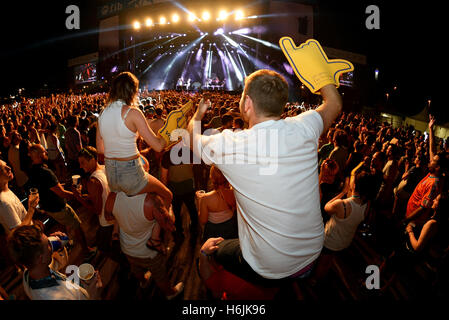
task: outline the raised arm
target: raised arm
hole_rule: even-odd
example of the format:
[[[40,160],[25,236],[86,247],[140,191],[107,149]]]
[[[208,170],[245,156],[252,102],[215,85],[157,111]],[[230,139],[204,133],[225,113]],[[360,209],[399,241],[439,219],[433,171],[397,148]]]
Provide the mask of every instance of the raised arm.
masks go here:
[[[315,110],[319,113],[323,120],[323,126],[324,124],[323,132],[326,132],[341,112],[342,108],[342,102],[341,97],[336,89],[335,85],[331,84],[332,85],[327,85],[321,88],[320,92],[323,98],[323,103]]]
[[[433,128],[436,120],[434,116],[433,115],[429,115],[429,152],[430,160],[431,162],[433,158],[436,153],[434,139],[434,130]]]
[[[147,121],[142,112],[139,109],[133,108],[132,109],[128,117],[131,116],[131,119],[137,130],[139,134],[145,141],[145,142],[157,152],[161,152],[165,148],[166,144],[165,140],[160,136],[155,134],[149,126]]]
[[[200,130],[195,126],[199,126],[202,124],[200,123],[204,116],[207,110],[211,107],[211,103],[209,99],[205,100],[206,99],[202,98],[199,103],[198,109],[197,109],[192,118],[189,122],[187,128],[188,131],[190,136],[190,147],[193,151],[194,150],[193,145],[194,141],[196,141],[200,138],[201,134],[201,130]]]

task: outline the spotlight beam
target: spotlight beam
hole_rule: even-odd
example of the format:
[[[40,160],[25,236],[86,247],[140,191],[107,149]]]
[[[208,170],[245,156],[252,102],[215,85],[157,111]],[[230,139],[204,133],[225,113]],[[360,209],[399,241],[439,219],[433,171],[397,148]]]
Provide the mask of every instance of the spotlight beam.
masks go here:
[[[210,61],[210,55],[208,50],[207,52],[206,57],[205,70],[204,68],[203,78],[203,84],[207,84],[205,83],[204,82],[208,77],[209,71],[208,72]]]
[[[208,76],[210,79],[211,75],[212,66],[213,58],[213,52],[210,46],[209,49],[209,53],[210,57],[209,62],[209,66],[208,70],[209,68]]]
[[[244,77],[245,77],[247,76],[243,63],[239,54],[238,52],[237,55],[237,56],[239,60],[243,73]]]
[[[199,37],[189,44],[177,54],[176,53],[170,62],[167,66],[164,71],[165,76],[162,84],[160,89],[162,90],[164,85],[170,74],[169,72],[170,70],[178,59],[186,52],[191,50],[192,47],[196,45],[196,43],[200,42],[206,35],[205,33],[204,35]]]
[[[146,50],[145,54],[149,54],[153,52],[158,49],[159,46],[165,45],[176,39],[182,35],[178,35],[178,36],[171,38],[158,45],[153,47],[147,51]],[[155,39],[158,40],[160,39]]]
[[[119,50],[108,55],[103,58],[103,61],[119,53],[127,51],[127,50],[135,48],[146,44],[154,42],[160,39],[153,39],[151,40],[150,40],[138,43],[132,45]]]
[[[161,58],[167,54],[167,52],[164,53],[157,57],[156,58],[140,75],[139,78],[140,78],[156,64]]]
[[[18,53],[24,51],[32,49],[51,44],[55,42],[87,36],[94,34],[100,34],[100,32],[104,32],[122,30],[127,30],[133,28],[132,24],[128,24],[126,25],[122,25],[115,27],[108,28],[100,30],[99,28],[92,29],[87,31],[54,38],[35,43],[29,45],[20,49],[13,50],[9,51],[4,51],[0,54],[5,55],[10,55]]]
[[[257,38],[252,37],[244,34],[236,33],[236,35],[247,38],[254,41],[262,44],[268,47],[273,48],[277,50],[281,51],[281,48],[278,46],[267,41],[261,40]]]
[[[220,56],[223,70],[223,74],[227,75],[226,76],[226,85],[228,90],[233,90],[233,88],[231,78],[227,61],[228,61],[225,55],[222,50],[221,50],[216,46],[219,56]]]
[[[229,43],[239,51],[241,51],[248,59],[248,55],[247,54],[239,44],[229,37],[224,34],[221,34]]]
[[[240,82],[243,82],[243,78],[241,73],[239,69],[231,55],[226,46],[225,45],[225,49],[228,55],[230,61],[233,67],[235,73],[237,77]]]

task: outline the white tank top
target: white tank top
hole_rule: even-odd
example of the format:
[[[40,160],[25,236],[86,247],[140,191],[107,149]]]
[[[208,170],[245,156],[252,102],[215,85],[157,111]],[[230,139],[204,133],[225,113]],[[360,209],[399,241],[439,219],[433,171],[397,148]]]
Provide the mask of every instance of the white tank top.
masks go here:
[[[98,180],[101,183],[102,187],[102,210],[100,215],[99,216],[99,222],[102,227],[107,227],[112,225],[115,223],[106,220],[104,216],[104,212],[106,200],[110,190],[109,189],[105,172],[105,170],[104,166],[100,166],[100,169],[95,171],[91,174],[90,178],[94,178]]]
[[[146,247],[146,243],[151,236],[153,228],[155,224],[155,219],[149,221],[144,215],[144,203],[146,194],[142,194],[130,197],[126,196],[126,194],[118,191],[113,210],[113,214],[120,227],[120,242],[122,251],[126,254],[133,257],[145,259],[146,258],[154,258],[157,254],[157,252]]]
[[[46,138],[47,148],[48,156],[49,160],[56,160],[61,153],[62,156],[62,150],[60,146],[60,142],[58,138],[56,138],[56,145],[54,144],[52,139],[51,134],[48,134]]]
[[[209,212],[208,217],[208,221],[212,223],[217,224],[222,223],[227,221],[233,217],[233,213],[231,210],[227,209],[222,211],[216,212]]]
[[[130,110],[129,108],[122,120],[121,111],[122,113],[122,107],[126,104],[121,100],[113,102],[103,110],[98,120],[99,129],[104,142],[105,158],[125,158],[134,156],[138,154],[138,151],[136,141],[137,134],[127,128],[124,121]]]
[[[339,251],[349,247],[355,234],[356,230],[358,226],[364,219],[364,214],[367,204],[361,205],[357,204],[351,197],[348,202],[346,200],[346,204],[349,202],[352,208],[351,213],[346,219],[341,219],[333,215],[330,219],[326,224],[325,229],[325,233],[324,246],[329,249],[335,251]]]

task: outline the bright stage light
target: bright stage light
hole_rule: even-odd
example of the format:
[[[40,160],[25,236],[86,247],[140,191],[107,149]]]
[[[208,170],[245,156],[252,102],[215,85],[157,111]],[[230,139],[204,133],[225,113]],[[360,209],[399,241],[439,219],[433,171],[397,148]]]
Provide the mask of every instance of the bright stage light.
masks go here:
[[[244,28],[237,30],[230,33],[231,34],[249,34],[251,33],[251,29],[249,28]]]
[[[219,12],[219,16],[217,20],[223,20],[223,21],[227,19],[228,14],[226,10],[222,10]]]
[[[237,10],[235,14],[235,20],[242,20],[244,18],[244,14],[242,10]]]
[[[141,25],[139,21],[134,21],[133,23],[133,27],[135,30],[139,30],[141,27]]]
[[[207,11],[205,11],[204,13],[203,11],[202,18],[205,22],[206,21],[210,20],[211,16],[209,12]]]
[[[147,27],[151,27],[153,24],[153,22],[151,18],[147,18],[145,22],[145,23]]]
[[[173,14],[172,17],[172,22],[175,23],[179,22],[180,19],[178,14]]]
[[[161,24],[166,24],[167,21],[165,17],[161,16],[163,17],[160,17],[159,22]]]
[[[224,33],[224,29],[222,28],[217,29],[214,33],[214,35],[220,35]]]
[[[188,21],[191,22],[195,21],[196,19],[196,17],[194,13],[189,13],[188,17]]]

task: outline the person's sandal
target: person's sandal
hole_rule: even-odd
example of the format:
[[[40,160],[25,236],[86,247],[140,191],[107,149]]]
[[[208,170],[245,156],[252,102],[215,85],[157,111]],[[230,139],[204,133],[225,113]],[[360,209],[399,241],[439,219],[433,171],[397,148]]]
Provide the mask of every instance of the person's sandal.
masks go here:
[[[164,244],[162,240],[159,240],[150,238],[147,242],[146,245],[148,249],[157,251],[159,253],[163,255],[166,255],[167,251]]]

